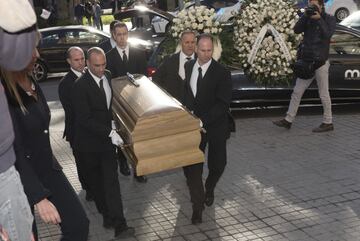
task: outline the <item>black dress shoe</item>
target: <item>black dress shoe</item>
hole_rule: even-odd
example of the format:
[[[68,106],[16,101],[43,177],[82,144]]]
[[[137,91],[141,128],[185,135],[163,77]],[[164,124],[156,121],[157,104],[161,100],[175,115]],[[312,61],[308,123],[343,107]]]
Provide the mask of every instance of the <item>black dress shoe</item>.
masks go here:
[[[191,221],[193,225],[199,224],[202,223],[202,210],[194,210],[192,214],[192,216]]]
[[[94,199],[92,195],[93,194],[90,194],[87,190],[86,192],[86,196],[85,197],[86,201],[90,201],[88,202],[93,201],[94,201]]]
[[[117,226],[115,229],[115,238],[121,238],[119,239],[133,237],[135,233],[135,229],[132,227],[130,227],[126,225],[120,225],[122,226]]]
[[[122,162],[118,163],[120,164],[120,173],[121,173],[125,176],[129,176],[130,174],[130,170],[128,165],[127,162]]]
[[[134,178],[135,178],[137,182],[142,183],[146,183],[147,181],[147,177],[145,176],[138,176],[135,174],[134,173]]]
[[[103,227],[106,229],[110,229],[115,227],[114,222],[113,223],[112,219],[105,217],[103,217]]]
[[[214,204],[214,196],[206,196],[205,199],[204,204],[205,202],[205,205],[209,207],[212,206],[213,202]]]

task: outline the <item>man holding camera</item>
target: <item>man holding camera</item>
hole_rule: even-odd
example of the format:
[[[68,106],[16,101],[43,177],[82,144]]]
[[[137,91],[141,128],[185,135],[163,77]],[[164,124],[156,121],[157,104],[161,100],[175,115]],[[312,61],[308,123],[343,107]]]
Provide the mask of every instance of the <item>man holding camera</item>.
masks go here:
[[[334,17],[325,13],[324,4],[324,0],[308,0],[308,6],[305,10],[305,14],[298,20],[294,27],[294,33],[299,34],[304,33],[304,37],[298,51],[298,59],[297,63],[301,63],[301,65],[307,65],[305,69],[312,69],[312,71],[301,71],[299,72],[307,72],[299,75],[295,65],[295,72],[297,75],[296,84],[293,91],[286,117],[283,119],[272,122],[278,126],[290,129],[293,121],[294,121],[303,94],[310,85],[314,79],[316,79],[320,97],[324,110],[323,117],[323,121],[321,125],[313,130],[313,132],[324,132],[334,130],[332,119],[331,101],[329,93],[329,83],[328,79],[329,67],[330,65],[328,60],[329,52],[330,40],[335,30],[336,21]],[[309,75],[308,74],[313,71],[313,73]]]

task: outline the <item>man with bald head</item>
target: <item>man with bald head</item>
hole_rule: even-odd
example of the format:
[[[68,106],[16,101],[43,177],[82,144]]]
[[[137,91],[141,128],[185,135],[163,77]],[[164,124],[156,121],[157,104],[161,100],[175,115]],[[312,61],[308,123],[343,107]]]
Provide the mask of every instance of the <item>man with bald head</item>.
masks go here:
[[[75,133],[73,146],[79,158],[81,171],[83,171],[87,186],[93,195],[96,206],[98,210],[103,216],[103,226],[106,228],[115,228],[115,238],[126,238],[134,235],[134,228],[128,227],[124,216],[117,170],[116,152],[115,148],[123,143],[122,139],[112,127],[113,117],[111,105],[112,101],[111,74],[106,68],[106,60],[104,52],[101,48],[93,47],[88,50],[87,55],[88,56],[87,63],[88,68],[80,78],[75,82],[72,93],[72,102],[74,107],[75,119]]]
[[[213,40],[211,35],[203,34],[197,37],[197,58],[186,63],[185,66],[185,77],[184,105],[191,111],[202,121],[205,132],[201,132],[201,138],[200,149],[204,152],[207,145],[208,147],[208,154],[207,158],[209,173],[206,179],[205,186],[205,197],[201,178],[203,169],[202,164],[198,164],[188,173],[190,182],[188,182],[193,204],[192,224],[197,224],[202,222],[202,216],[203,202],[207,206],[211,206],[214,201],[214,192],[216,185],[225,169],[226,163],[226,142],[230,134],[230,130],[228,120],[228,112],[231,100],[232,88],[231,76],[230,71],[226,69],[220,64],[212,58],[213,50]]]
[[[83,51],[80,47],[74,46],[67,49],[67,61],[70,66],[70,70],[61,80],[58,89],[59,98],[64,110],[65,114],[65,127],[64,131],[63,136],[69,143],[73,151],[79,179],[82,189],[86,191],[86,200],[89,201],[93,200],[91,192],[88,189],[85,181],[84,176],[80,167],[78,157],[75,152],[73,148],[74,134],[75,129],[74,127],[75,115],[71,101],[71,92],[76,80],[82,75],[85,67],[85,56]]]

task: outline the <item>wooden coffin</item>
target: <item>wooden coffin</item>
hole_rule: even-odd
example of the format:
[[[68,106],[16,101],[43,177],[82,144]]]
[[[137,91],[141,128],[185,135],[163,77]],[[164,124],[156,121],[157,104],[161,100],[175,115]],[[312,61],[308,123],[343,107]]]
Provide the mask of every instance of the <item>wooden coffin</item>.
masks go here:
[[[116,121],[118,125],[119,132],[125,143],[123,151],[130,160],[136,169],[138,175],[144,175],[202,162],[204,161],[204,156],[199,148],[200,138],[200,121],[190,113],[175,99],[170,96],[145,76],[141,75],[136,75],[133,79],[126,76],[112,79],[113,97],[112,107]]]

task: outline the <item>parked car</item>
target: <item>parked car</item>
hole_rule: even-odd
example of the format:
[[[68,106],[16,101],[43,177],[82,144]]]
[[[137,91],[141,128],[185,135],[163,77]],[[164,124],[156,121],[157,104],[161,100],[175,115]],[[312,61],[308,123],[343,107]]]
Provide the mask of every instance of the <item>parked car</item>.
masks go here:
[[[340,26],[341,25],[357,29],[358,30],[360,30],[360,10],[353,13],[342,21],[340,22]]]
[[[38,48],[40,56],[37,61],[32,72],[32,76],[35,80],[40,82],[46,80],[49,73],[55,73],[66,72],[69,70],[69,66],[66,60],[66,52],[68,48],[75,45],[81,47],[86,52],[89,48],[100,45],[103,41],[107,41],[110,37],[110,35],[91,27],[85,26],[65,26],[61,27],[44,28],[39,30],[42,36],[42,38]],[[129,43],[140,46],[148,51],[148,56],[151,56],[153,44],[136,38],[129,38]]]
[[[141,37],[143,39],[151,41],[156,41],[156,38],[160,37],[161,38],[167,28],[169,22],[171,22],[174,17],[173,15],[169,13],[153,7],[147,6],[141,4],[139,5],[134,5],[132,8],[122,9],[114,14],[114,18],[121,21],[128,19],[131,19],[131,25],[129,29],[131,36]]]
[[[330,52],[329,86],[330,92],[333,102],[341,103],[356,102],[360,102],[360,31],[339,25],[337,25],[335,33],[331,39]],[[231,108],[261,106],[288,105],[295,82],[294,80],[289,86],[285,85],[269,86],[259,86],[253,80],[249,79],[242,69],[238,67],[239,63],[234,63],[226,67],[231,70],[233,87]],[[154,74],[162,59],[164,48],[161,43],[151,56],[148,67],[148,75]],[[302,100],[302,104],[310,104],[319,103],[318,93],[315,80],[306,92]]]
[[[352,13],[358,10],[359,10],[359,5],[354,1],[360,1],[358,0],[324,0],[325,6],[325,11],[329,14],[335,16],[335,17],[338,23],[339,22],[343,20],[347,17]],[[308,0],[292,0],[295,2],[295,6],[300,9],[304,9],[308,4]]]
[[[358,7],[354,0],[325,0],[325,8],[326,12],[330,14],[335,16],[338,22],[342,21],[343,20],[347,17],[354,12],[358,10]]]

